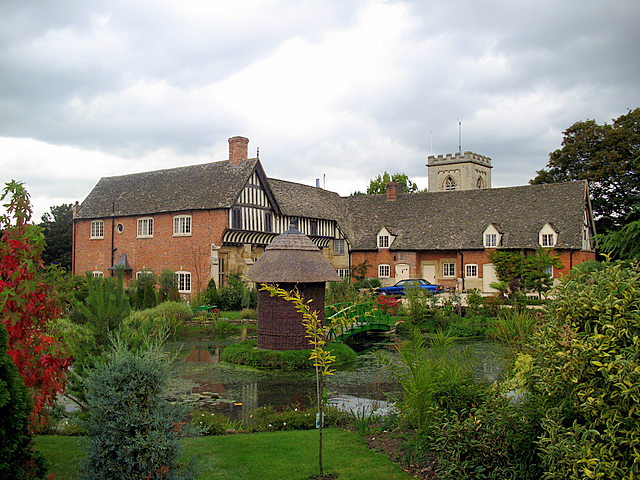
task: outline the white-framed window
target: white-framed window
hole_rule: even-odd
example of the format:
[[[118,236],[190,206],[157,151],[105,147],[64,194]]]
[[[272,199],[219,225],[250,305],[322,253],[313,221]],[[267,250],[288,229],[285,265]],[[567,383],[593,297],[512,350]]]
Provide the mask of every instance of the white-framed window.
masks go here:
[[[348,278],[349,276],[349,269],[336,269],[336,272],[340,278]]]
[[[443,264],[443,277],[455,277],[456,274],[455,269],[456,264],[447,262]]]
[[[104,273],[101,271],[94,270],[93,272],[92,270],[92,276],[95,277],[103,278],[104,277]]]
[[[556,245],[558,238],[557,232],[554,229],[554,228],[548,223],[543,226],[539,232],[539,244],[543,247],[550,248],[548,247],[553,247]]]
[[[378,267],[378,277],[381,278],[389,278],[390,276],[390,265],[386,264],[380,264]]]
[[[191,230],[192,220],[191,215],[178,215],[173,218],[173,236],[190,236],[192,232]]]
[[[153,218],[148,217],[138,219],[137,224],[137,237],[153,237]]]
[[[478,276],[478,265],[476,264],[466,264],[465,267],[465,277],[468,278],[477,278]]]
[[[118,223],[116,226],[116,231],[119,235],[120,234],[124,231],[124,225],[122,223]]]
[[[555,235],[553,234],[541,234],[541,245],[544,247],[551,247],[555,245]]]
[[[178,289],[180,293],[191,293],[191,273],[182,271],[180,272],[175,272],[178,279]]]
[[[546,267],[544,272],[549,278],[553,278],[554,270],[553,265],[548,265],[550,266]]]
[[[345,240],[343,239],[334,239],[333,246],[333,251],[334,255],[344,255],[345,253]]]
[[[495,233],[489,233],[485,234],[485,247],[491,248],[492,247],[497,247],[497,234]]]
[[[91,221],[91,227],[90,238],[104,238],[104,221],[102,220],[93,220],[95,221]]]
[[[389,236],[387,235],[379,235],[378,238],[378,247],[381,248],[389,248]]]

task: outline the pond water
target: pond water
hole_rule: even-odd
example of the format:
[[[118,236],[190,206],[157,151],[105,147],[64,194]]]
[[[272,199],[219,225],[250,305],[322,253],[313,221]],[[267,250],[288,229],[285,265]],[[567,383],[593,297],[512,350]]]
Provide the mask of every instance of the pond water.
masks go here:
[[[219,362],[221,351],[229,344],[239,341],[239,337],[192,337],[179,339],[169,345],[169,351],[178,352],[179,360],[176,375],[171,384],[171,396],[190,403],[196,408],[219,411],[233,418],[240,418],[245,413],[258,407],[271,405],[275,407],[294,405],[309,406],[315,397],[315,377],[313,371],[288,372],[280,370],[260,370],[247,367],[231,365]],[[369,337],[368,348],[359,353],[357,360],[351,363],[337,366],[334,374],[325,378],[329,402],[343,409],[385,410],[389,408],[387,394],[397,392],[399,387],[394,380],[386,376],[376,364],[372,351],[390,346],[389,339],[385,337]],[[486,341],[466,341],[460,343],[460,347],[470,345],[474,349],[477,362],[474,375],[477,380],[492,382],[499,379],[504,367],[503,353],[499,345]]]

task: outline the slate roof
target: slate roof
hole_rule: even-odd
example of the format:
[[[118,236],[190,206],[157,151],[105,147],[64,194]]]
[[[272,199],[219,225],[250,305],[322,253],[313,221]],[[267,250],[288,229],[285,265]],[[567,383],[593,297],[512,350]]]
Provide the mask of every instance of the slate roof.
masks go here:
[[[503,235],[501,244],[502,248],[539,248],[538,234],[541,228],[548,222],[558,234],[557,248],[581,249],[587,190],[586,181],[564,183],[448,192],[400,194],[396,201],[387,201],[386,195],[361,195],[342,198],[347,212],[344,219],[338,218],[338,222],[345,232],[353,250],[376,250],[377,233],[384,226],[393,235],[397,235],[390,250],[438,250],[483,249],[483,233],[489,224],[493,224]]]
[[[269,182],[272,191],[284,215],[330,220],[335,220],[341,217],[344,213],[344,209],[342,198],[336,193],[320,188],[287,181],[269,178]]]
[[[112,204],[116,216],[141,215],[154,213],[223,208],[231,208],[259,161],[255,159],[248,159],[235,166],[226,161],[111,177],[103,177],[82,203],[75,217],[82,219],[107,217],[112,215]]]

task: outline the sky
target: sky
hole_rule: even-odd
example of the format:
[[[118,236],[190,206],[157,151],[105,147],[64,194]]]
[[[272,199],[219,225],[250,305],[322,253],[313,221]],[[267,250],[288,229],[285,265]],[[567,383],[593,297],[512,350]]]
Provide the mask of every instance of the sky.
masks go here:
[[[606,124],[640,105],[640,3],[636,0],[223,0],[38,0],[1,0],[0,5],[0,182],[22,181],[30,194],[36,222],[52,206],[84,200],[101,177],[227,160],[229,137],[249,137],[249,157],[259,156],[269,177],[320,186],[344,195],[365,190],[370,179],[383,172],[407,174],[421,188],[427,187],[427,157],[468,150],[492,158],[493,187],[524,185],[546,166],[550,152],[561,147],[564,129],[589,118]]]

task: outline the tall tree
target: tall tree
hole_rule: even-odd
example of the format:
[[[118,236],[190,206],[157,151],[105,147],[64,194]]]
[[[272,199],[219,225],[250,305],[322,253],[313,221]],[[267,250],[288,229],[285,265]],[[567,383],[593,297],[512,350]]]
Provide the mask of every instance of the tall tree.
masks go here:
[[[57,264],[69,271],[71,267],[72,255],[72,243],[73,205],[69,204],[63,204],[59,206],[52,206],[49,212],[42,215],[40,227],[43,229],[46,245],[42,255],[42,260],[46,265]]]
[[[417,185],[409,179],[409,177],[404,173],[396,173],[392,175],[385,171],[382,175],[378,175],[372,179],[371,179],[368,187],[366,193],[370,195],[373,194],[386,194],[387,184],[393,181],[401,185],[402,185],[402,191],[406,193],[413,193],[418,191]]]
[[[546,168],[537,172],[537,176],[529,182],[532,184],[551,183],[583,179],[588,180],[596,223],[599,233],[606,233],[620,230],[624,226],[640,218],[640,211],[637,207],[640,203],[640,107],[613,120],[612,124],[599,125],[593,120],[580,121],[568,128],[564,133],[562,148],[551,153]]]

